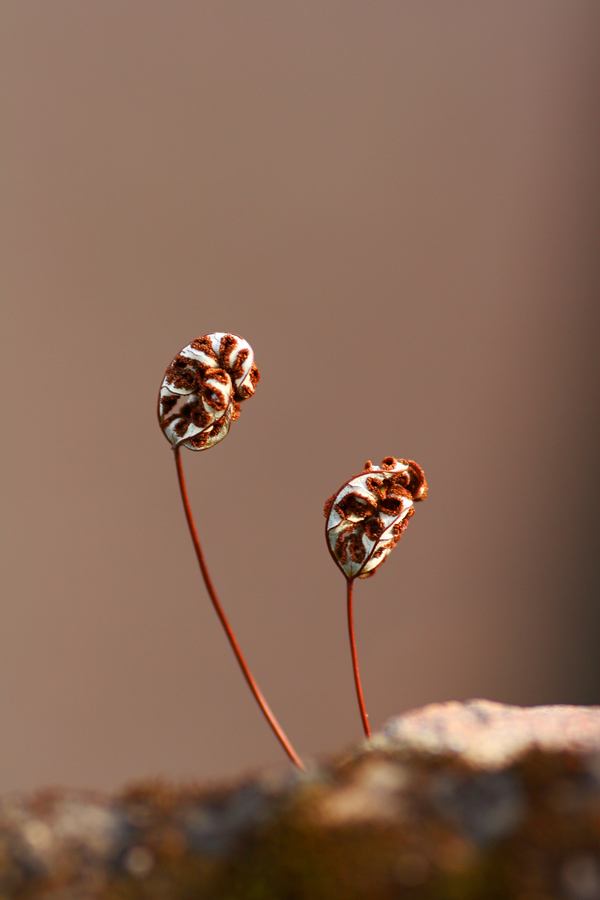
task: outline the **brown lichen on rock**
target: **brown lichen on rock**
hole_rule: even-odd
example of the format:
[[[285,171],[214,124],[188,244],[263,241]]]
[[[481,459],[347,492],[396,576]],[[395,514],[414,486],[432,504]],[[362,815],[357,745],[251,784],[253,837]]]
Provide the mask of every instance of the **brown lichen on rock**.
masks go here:
[[[600,708],[550,707],[523,709],[485,701],[433,705],[390,720],[383,731],[342,758],[314,766],[306,773],[290,770],[268,773],[217,789],[171,786],[160,781],[134,785],[117,796],[56,791],[0,800],[0,897],[57,900],[151,900],[403,900],[595,900],[600,897]]]

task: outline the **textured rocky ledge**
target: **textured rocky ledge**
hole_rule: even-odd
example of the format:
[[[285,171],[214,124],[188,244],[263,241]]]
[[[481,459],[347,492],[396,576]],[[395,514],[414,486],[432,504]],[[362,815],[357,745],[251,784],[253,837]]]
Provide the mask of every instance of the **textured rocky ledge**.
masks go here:
[[[218,789],[170,786],[160,781],[132,786],[116,796],[66,791],[40,791],[30,796],[8,796],[0,800],[0,898],[44,898],[48,900],[139,900],[150,898],[180,900],[422,900],[600,900],[600,708],[562,707],[518,708],[476,699],[465,703],[435,704],[390,720],[382,732],[340,758],[311,766],[307,775],[288,768]]]

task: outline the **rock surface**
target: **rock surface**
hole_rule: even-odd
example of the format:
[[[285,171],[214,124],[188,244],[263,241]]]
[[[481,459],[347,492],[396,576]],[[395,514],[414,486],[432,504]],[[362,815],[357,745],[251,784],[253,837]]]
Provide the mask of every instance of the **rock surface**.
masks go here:
[[[382,745],[389,740],[396,746],[420,753],[447,754],[458,756],[473,766],[490,769],[500,768],[510,764],[526,752],[536,749],[547,752],[600,753],[600,707],[550,706],[523,708],[480,699],[463,702],[450,702],[430,705],[391,719],[384,728]]]
[[[0,800],[0,898],[59,900],[151,900],[402,900],[600,900],[600,708],[558,707],[518,708],[476,699],[465,703],[435,704],[392,719],[379,734],[337,759],[311,765],[306,775],[291,769],[263,774],[222,788],[174,787],[159,781],[135,785],[115,796],[69,791],[41,791],[29,796],[8,796]]]

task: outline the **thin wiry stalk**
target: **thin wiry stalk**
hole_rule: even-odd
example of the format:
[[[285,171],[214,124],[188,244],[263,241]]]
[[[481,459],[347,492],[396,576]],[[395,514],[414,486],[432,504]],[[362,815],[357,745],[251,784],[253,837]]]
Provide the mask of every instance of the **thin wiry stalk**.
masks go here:
[[[189,501],[184,477],[180,451],[180,447],[175,447],[174,452],[178,479],[182,501],[188,526],[204,582],[210,598],[228,639],[244,676],[261,710],[286,753],[299,769],[305,771],[305,766],[293,748],[266,701],[250,671],[219,601],[206,565],[194,522]]]
[[[347,610],[348,626],[354,677],[359,708],[365,734],[368,739],[371,735],[371,731],[365,707],[360,678],[356,647],[354,631],[353,610],[353,578],[347,578]]]

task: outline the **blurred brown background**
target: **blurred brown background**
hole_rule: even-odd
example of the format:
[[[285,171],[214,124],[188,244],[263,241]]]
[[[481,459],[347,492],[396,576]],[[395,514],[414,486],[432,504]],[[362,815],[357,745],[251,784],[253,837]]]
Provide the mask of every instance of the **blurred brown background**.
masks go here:
[[[598,0],[418,0],[258,0],[2,1],[4,377],[5,408],[2,624],[0,630],[1,790],[59,783],[113,787],[143,775],[213,778],[286,760],[247,692],[200,581],[179,501],[172,455],[155,422],[156,394],[166,366],[183,344],[214,329],[238,332],[253,344],[264,379],[226,440],[210,452],[184,455],[192,502],[217,588],[258,680],[298,750],[309,757],[342,748],[361,736],[345,629],[344,582],[324,547],[322,503],[369,458],[409,456],[423,465],[431,488],[400,545],[374,579],[356,586],[357,637],[366,699],[374,727],[401,710],[435,700],[480,696],[519,704],[600,702],[596,459],[598,231]]]

